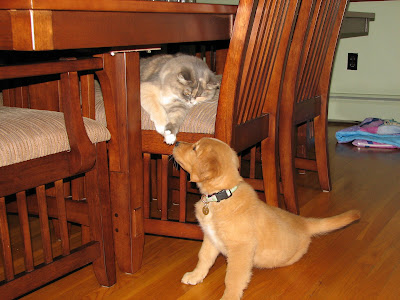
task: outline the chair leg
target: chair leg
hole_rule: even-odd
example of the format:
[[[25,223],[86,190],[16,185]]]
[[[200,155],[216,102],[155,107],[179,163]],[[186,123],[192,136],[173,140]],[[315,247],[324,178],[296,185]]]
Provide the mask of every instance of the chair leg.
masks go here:
[[[299,214],[299,210],[296,191],[295,180],[295,172],[294,159],[295,155],[294,142],[294,129],[290,121],[285,124],[281,120],[280,124],[279,139],[279,149],[280,171],[281,175],[282,187],[286,209],[292,213]]]
[[[106,143],[98,143],[96,146],[97,155],[96,164],[94,168],[86,174],[86,178],[87,196],[90,214],[89,216],[90,232],[92,239],[100,242],[100,248],[101,254],[99,258],[93,262],[93,267],[96,277],[101,285],[110,286],[116,282],[116,273],[113,236],[112,230],[113,230],[112,222],[110,196]]]
[[[272,138],[268,138],[261,142],[261,153],[262,169],[264,186],[264,190],[266,201],[269,205],[279,207],[278,192],[279,191],[278,184],[278,175],[277,168],[278,164],[277,157],[276,141]]]
[[[316,156],[316,161],[318,174],[320,185],[322,190],[326,191],[330,191],[332,187],[331,186],[331,182],[329,168],[329,163],[327,139],[327,121],[325,116],[321,115],[314,119],[315,148]]]

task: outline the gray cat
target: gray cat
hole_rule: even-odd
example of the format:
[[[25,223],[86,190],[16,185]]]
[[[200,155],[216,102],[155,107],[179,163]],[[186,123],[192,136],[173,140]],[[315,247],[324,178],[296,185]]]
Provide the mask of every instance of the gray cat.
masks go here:
[[[194,56],[182,54],[172,55],[164,54],[166,55],[157,55],[147,58],[140,59],[141,97],[141,105],[150,116],[150,119],[154,122],[157,132],[164,136],[164,141],[168,144],[173,144],[176,140],[176,135],[190,108],[199,103],[210,100],[214,97],[216,91],[220,84],[216,78],[215,74],[210,70],[205,62]]]

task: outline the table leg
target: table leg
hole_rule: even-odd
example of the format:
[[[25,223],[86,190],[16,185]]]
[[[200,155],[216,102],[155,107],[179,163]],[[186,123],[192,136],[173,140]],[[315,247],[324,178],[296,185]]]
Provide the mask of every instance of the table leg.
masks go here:
[[[110,178],[112,207],[114,234],[115,252],[118,265],[122,272],[133,273],[140,269],[142,262],[144,240],[143,217],[143,166],[141,142],[141,123],[140,86],[139,56],[137,52],[120,52],[113,55],[104,53],[104,68],[110,80],[116,105],[119,146],[119,156],[120,166],[115,170],[110,170]]]

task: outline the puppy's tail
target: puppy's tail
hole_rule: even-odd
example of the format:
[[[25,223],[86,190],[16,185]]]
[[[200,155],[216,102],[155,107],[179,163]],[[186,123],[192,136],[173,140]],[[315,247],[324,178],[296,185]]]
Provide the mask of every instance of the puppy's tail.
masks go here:
[[[360,211],[356,210],[351,210],[336,216],[321,219],[313,218],[307,218],[306,222],[308,230],[311,235],[315,235],[327,233],[334,230],[338,229],[350,224],[356,220],[360,219],[361,215]]]

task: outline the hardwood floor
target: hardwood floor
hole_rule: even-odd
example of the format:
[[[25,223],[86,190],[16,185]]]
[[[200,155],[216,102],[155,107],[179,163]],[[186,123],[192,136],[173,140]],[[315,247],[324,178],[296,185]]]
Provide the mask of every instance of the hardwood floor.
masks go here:
[[[329,125],[330,158],[332,175],[333,191],[329,193],[319,191],[317,178],[313,172],[298,176],[298,189],[301,212],[303,216],[326,217],[354,208],[361,210],[362,214],[361,221],[341,230],[314,239],[307,254],[297,263],[289,267],[274,269],[254,270],[253,277],[244,295],[245,299],[398,299],[400,292],[400,189],[398,177],[400,173],[400,151],[360,149],[350,145],[337,145],[333,134],[345,126]],[[201,243],[196,241],[150,236],[146,236],[143,267],[136,274],[126,274],[118,273],[117,284],[110,288],[100,287],[97,282],[92,271],[92,266],[88,266],[28,295],[23,299],[160,299],[164,300],[175,299],[219,299],[223,294],[226,265],[225,260],[221,255],[202,284],[195,286],[187,286],[180,283],[181,276],[194,268]]]

